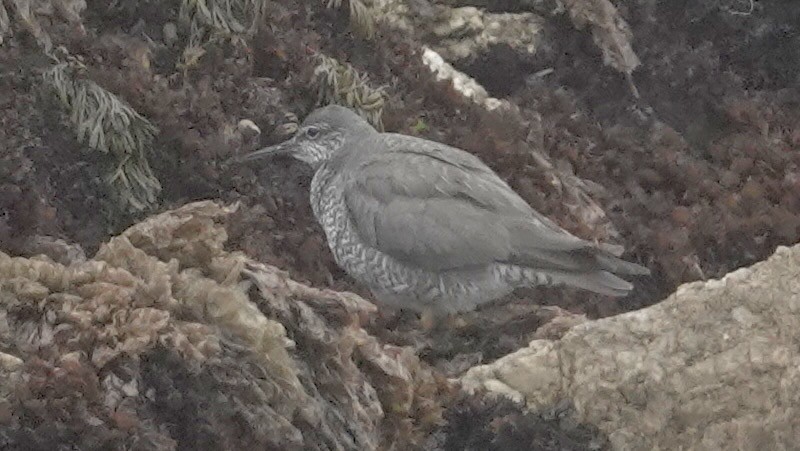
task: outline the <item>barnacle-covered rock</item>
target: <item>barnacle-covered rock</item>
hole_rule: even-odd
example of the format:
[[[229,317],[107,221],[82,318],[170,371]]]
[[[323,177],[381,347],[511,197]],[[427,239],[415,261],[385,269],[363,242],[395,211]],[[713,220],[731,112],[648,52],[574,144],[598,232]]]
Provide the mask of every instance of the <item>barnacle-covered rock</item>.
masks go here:
[[[800,428],[796,412],[800,399],[800,354],[796,345],[800,333],[800,244],[791,248],[782,247],[767,261],[733,272],[719,280],[686,284],[663,302],[646,309],[575,326],[559,340],[534,340],[528,347],[488,365],[473,367],[462,379],[467,387],[480,387],[526,401],[531,408],[546,406],[565,398],[574,401],[578,420],[592,423],[608,434],[615,449],[733,449],[788,449],[794,447]]]
[[[496,13],[470,6],[452,7],[444,4],[420,0],[412,2],[403,0],[376,0],[376,14],[381,23],[402,33],[411,33],[433,49],[449,62],[453,62],[472,58],[494,45],[503,44],[521,52],[533,54],[540,43],[543,18],[531,12],[504,12]]]
[[[640,60],[634,51],[632,43],[633,35],[628,24],[611,1],[607,0],[563,0],[564,5],[568,11],[572,21],[578,29],[588,26],[591,30],[594,42],[602,52],[604,63],[620,72],[630,75],[640,64]]]
[[[0,371],[4,376],[0,391],[6,395],[0,406],[0,444],[12,448],[46,447],[172,449],[243,449],[255,446],[284,449],[376,449],[382,446],[407,446],[419,443],[442,422],[443,405],[453,388],[419,360],[410,349],[381,344],[360,327],[360,322],[376,308],[356,295],[311,288],[289,279],[284,272],[222,249],[227,236],[222,223],[235,208],[201,201],[148,219],[102,245],[94,258],[64,266],[45,257],[16,259],[0,252],[0,302]]]

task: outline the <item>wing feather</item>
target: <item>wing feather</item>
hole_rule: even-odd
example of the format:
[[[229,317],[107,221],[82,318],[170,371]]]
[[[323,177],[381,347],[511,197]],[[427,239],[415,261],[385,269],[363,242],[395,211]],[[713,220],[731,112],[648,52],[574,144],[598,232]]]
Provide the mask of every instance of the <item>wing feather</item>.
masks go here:
[[[441,271],[500,262],[505,262],[538,268],[572,272],[581,272],[605,269],[612,271],[619,268],[634,270],[643,269],[637,265],[624,262],[600,250],[592,244],[568,233],[535,211],[486,165],[469,153],[445,145],[398,135],[384,134],[381,144],[384,150],[377,152],[362,152],[353,160],[344,180],[345,200],[360,236],[371,246],[401,261],[430,270]]]

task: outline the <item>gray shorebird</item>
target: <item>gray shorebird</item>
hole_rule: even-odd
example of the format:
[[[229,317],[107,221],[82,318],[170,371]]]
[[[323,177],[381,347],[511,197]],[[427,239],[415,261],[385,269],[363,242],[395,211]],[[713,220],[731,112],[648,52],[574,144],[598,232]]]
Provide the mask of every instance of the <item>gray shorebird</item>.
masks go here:
[[[244,155],[238,161],[249,161],[275,155],[288,155],[311,165],[315,171],[310,190],[310,202],[315,216],[323,229],[335,261],[347,274],[370,289],[378,302],[422,312],[447,314],[468,311],[522,287],[568,285],[611,296],[625,296],[634,287],[617,275],[649,275],[648,268],[620,259],[594,244],[570,234],[533,209],[481,160],[465,151],[436,142],[406,135],[379,132],[357,114],[347,108],[331,105],[313,111],[300,126],[294,137],[282,143]]]

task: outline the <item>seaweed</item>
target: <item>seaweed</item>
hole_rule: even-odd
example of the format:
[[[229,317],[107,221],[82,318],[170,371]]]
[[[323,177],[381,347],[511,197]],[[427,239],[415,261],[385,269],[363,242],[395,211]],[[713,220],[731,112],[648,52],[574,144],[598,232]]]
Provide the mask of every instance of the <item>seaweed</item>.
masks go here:
[[[373,38],[375,34],[375,13],[365,3],[360,0],[347,0],[349,7],[349,14],[350,22],[356,32],[369,39]],[[343,5],[343,0],[327,0],[327,8],[339,8]]]
[[[206,52],[205,45],[216,41],[228,39],[236,43],[241,43],[243,38],[255,34],[266,15],[268,1],[264,0],[182,0],[180,6],[178,14],[178,22],[188,33],[188,39],[177,67],[185,69],[194,66],[199,58]]]
[[[114,94],[101,87],[85,76],[85,66],[76,59],[72,58],[65,62],[55,64],[43,74],[44,81],[53,89],[58,99],[67,112],[78,141],[91,149],[107,155],[109,168],[106,180],[115,198],[119,201],[121,210],[135,213],[149,210],[156,206],[161,185],[151,169],[148,158],[152,152],[153,139],[158,132],[158,128]]]
[[[381,117],[385,102],[386,94],[384,87],[373,88],[369,85],[368,77],[360,73],[350,64],[340,62],[333,58],[320,54],[318,56],[319,61],[314,71],[314,80],[318,86],[319,99],[320,103],[344,105],[353,109],[380,131],[384,129]]]

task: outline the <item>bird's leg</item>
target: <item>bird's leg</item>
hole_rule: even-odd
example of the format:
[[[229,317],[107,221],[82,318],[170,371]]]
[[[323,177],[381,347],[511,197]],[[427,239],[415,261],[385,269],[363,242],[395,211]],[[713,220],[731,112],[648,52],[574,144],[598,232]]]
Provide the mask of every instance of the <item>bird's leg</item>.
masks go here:
[[[458,314],[453,314],[448,317],[448,326],[452,329],[461,329],[469,325],[469,323],[462,315]]]
[[[459,314],[449,313],[441,313],[432,308],[425,308],[420,315],[420,324],[423,331],[427,333],[439,329],[448,330],[464,328],[468,323]]]
[[[420,324],[424,332],[430,332],[436,328],[439,318],[435,310],[429,308],[425,308],[422,312],[420,316]]]

